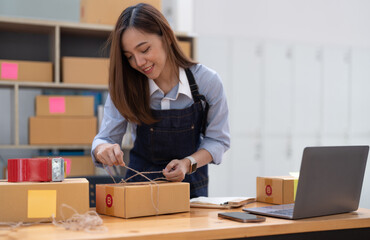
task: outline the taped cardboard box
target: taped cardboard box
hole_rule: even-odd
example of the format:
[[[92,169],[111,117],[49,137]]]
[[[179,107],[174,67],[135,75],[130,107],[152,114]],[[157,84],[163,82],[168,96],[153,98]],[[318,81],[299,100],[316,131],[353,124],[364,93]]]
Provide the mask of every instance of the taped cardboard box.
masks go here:
[[[108,215],[125,218],[129,218],[171,213],[186,212],[190,211],[190,188],[188,183],[182,182],[158,182],[156,184],[145,182],[138,183],[116,184],[100,184],[96,185],[96,209],[98,213]]]
[[[21,182],[11,183],[4,180],[0,180],[0,222],[50,222],[53,215],[56,220],[61,220],[70,218],[74,213],[73,211],[67,208],[61,208],[62,204],[65,204],[71,207],[81,214],[86,213],[89,209],[89,184],[87,180],[83,178],[78,178],[74,179],[66,179],[62,182]]]
[[[294,203],[297,184],[298,179],[291,176],[280,176],[278,177],[257,177],[257,201],[275,204],[285,204]]]
[[[53,66],[51,62],[31,61],[9,60],[0,60],[0,80],[13,81],[19,81],[24,82],[22,81],[33,82],[53,82]]]
[[[81,116],[94,117],[94,96],[57,96],[37,95],[36,98],[36,116]]]
[[[109,71],[109,58],[98,58],[76,57],[62,57],[62,80],[64,83],[83,84],[104,85],[108,85]]]
[[[135,5],[139,3],[146,3],[151,5],[161,11],[161,0],[107,0],[103,1],[99,0],[80,0],[80,22],[98,24],[115,25],[119,17],[123,10],[130,6]]]
[[[29,144],[44,144],[48,145],[53,144],[69,145],[74,144],[86,144],[90,145],[97,132],[97,121],[96,117],[30,117],[29,122]]]

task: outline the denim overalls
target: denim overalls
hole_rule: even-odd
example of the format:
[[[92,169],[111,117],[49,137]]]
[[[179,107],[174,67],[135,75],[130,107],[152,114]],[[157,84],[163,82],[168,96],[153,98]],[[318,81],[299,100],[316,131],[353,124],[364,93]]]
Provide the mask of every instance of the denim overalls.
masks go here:
[[[204,96],[199,94],[197,85],[193,75],[189,69],[185,69],[194,102],[193,106],[183,109],[157,110],[152,110],[153,117],[159,121],[151,125],[143,124],[137,126],[137,135],[134,146],[130,153],[130,160],[129,167],[141,172],[154,171],[162,171],[170,161],[174,159],[181,159],[192,154],[197,151],[200,144],[201,136],[205,131],[208,109],[208,104],[205,100]],[[190,197],[208,196],[208,166],[198,168],[196,172],[190,175],[186,175],[183,181],[190,183]],[[162,173],[147,174],[150,179],[154,179],[160,177],[164,177]],[[140,176],[136,176],[131,181],[148,181]],[[127,178],[135,174],[134,172],[128,170],[126,177]],[[202,101],[204,101],[205,107],[203,107]]]

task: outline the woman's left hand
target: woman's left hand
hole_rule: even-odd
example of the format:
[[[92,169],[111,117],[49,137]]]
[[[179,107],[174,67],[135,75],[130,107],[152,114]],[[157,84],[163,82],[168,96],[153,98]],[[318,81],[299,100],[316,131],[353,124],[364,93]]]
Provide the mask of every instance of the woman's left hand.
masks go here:
[[[184,179],[187,172],[190,164],[189,160],[185,158],[181,160],[175,159],[170,162],[163,171],[163,175],[165,176],[168,181],[179,182],[180,182]]]

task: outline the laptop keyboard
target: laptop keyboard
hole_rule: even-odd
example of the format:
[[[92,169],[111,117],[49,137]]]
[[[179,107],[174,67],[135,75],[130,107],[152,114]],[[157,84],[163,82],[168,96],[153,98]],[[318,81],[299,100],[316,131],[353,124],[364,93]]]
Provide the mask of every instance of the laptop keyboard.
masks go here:
[[[278,215],[292,216],[293,212],[293,209],[282,209],[280,210],[272,211],[269,213],[280,214]]]

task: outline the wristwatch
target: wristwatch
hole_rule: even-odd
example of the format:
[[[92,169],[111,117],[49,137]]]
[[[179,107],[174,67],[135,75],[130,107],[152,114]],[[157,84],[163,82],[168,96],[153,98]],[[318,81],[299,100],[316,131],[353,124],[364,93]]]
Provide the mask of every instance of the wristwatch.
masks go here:
[[[188,175],[194,173],[197,169],[197,163],[195,159],[191,156],[189,156],[185,157],[185,158],[189,159],[191,163],[190,165],[189,172],[187,173]]]

